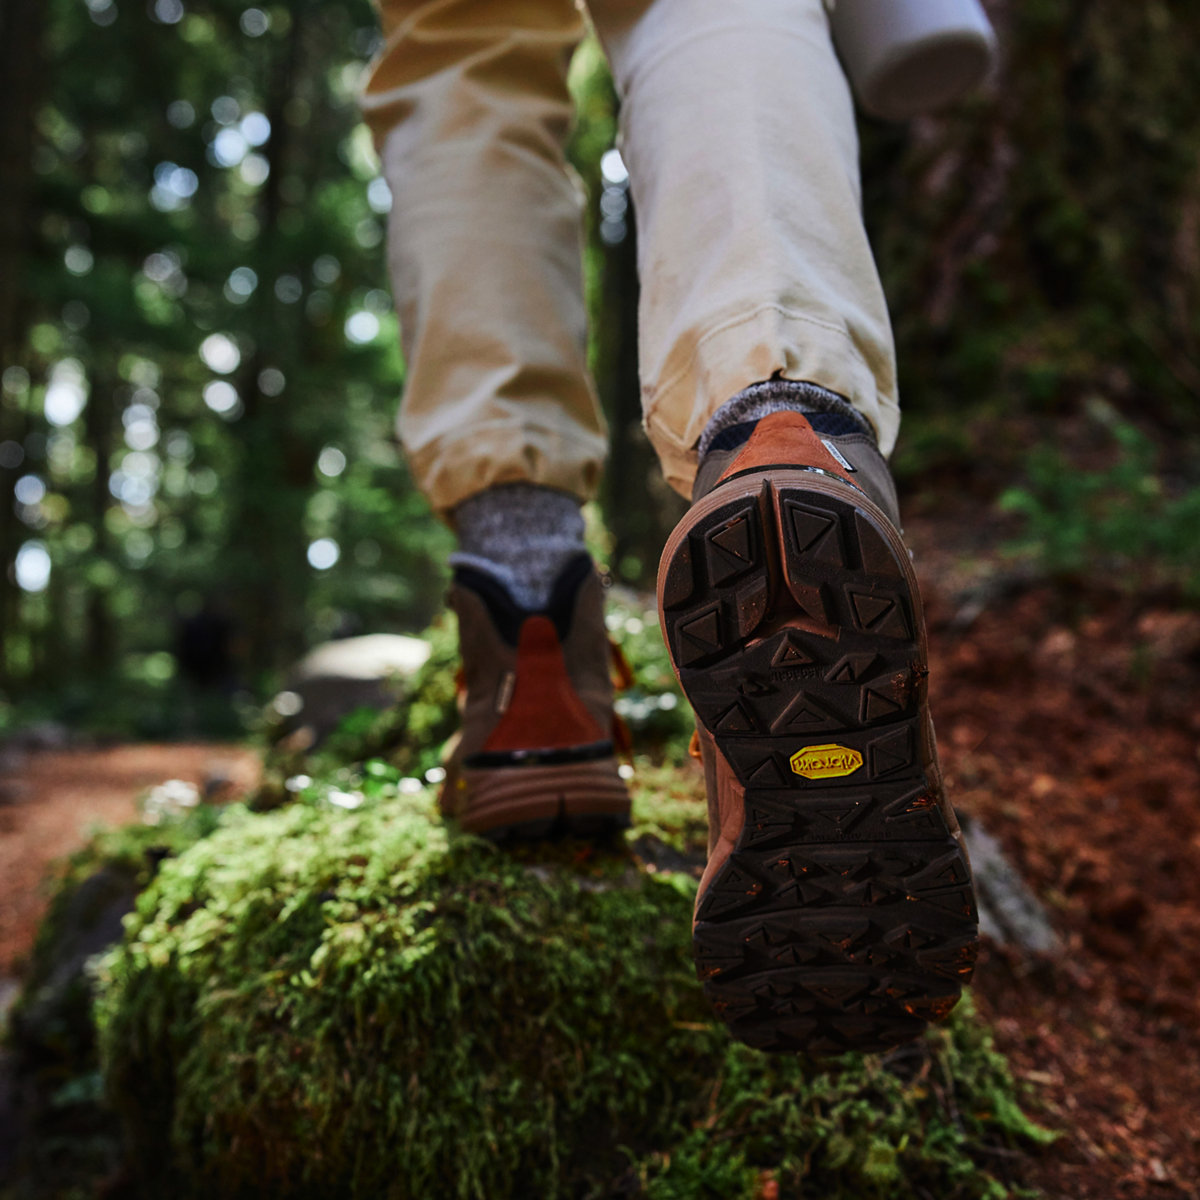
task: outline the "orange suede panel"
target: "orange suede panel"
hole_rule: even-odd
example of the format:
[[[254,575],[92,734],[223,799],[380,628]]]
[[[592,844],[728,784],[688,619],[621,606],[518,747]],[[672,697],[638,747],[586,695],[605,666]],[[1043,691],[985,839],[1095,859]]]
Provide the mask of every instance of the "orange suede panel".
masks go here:
[[[821,439],[804,416],[796,412],[788,411],[770,414],[758,421],[754,430],[741,452],[731,462],[721,477],[722,480],[741,471],[770,466],[790,465],[818,467],[851,482],[850,476],[825,447]]]
[[[571,682],[554,625],[546,616],[531,616],[521,626],[516,659],[516,683],[508,708],[482,747],[486,751],[504,751],[522,749],[548,749],[590,744],[607,739],[610,734],[599,726],[577,695]]]

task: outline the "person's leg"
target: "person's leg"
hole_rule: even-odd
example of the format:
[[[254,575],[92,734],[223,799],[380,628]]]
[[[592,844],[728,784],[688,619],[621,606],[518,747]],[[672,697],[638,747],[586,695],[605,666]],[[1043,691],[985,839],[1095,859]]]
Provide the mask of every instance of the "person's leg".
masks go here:
[[[399,429],[416,484],[443,515],[483,489],[506,483],[534,483],[588,499],[595,491],[606,446],[604,423],[586,372],[579,191],[566,166],[562,148],[572,114],[565,76],[571,52],[585,31],[572,0],[381,0],[385,44],[362,100],[393,196],[389,233],[389,260],[407,370]]]
[[[586,28],[573,0],[381,0],[385,44],[363,99],[394,200],[389,233],[389,259],[408,373],[399,426],[415,482],[460,537],[450,604],[458,618],[463,662],[462,729],[449,762],[442,806],[467,829],[496,836],[519,829],[538,834],[563,824],[580,833],[627,821],[629,800],[614,757],[609,653],[598,577],[584,548],[580,503],[595,491],[605,449],[604,426],[586,369],[579,195],[562,153],[572,111],[565,78],[569,57]]]
[[[735,1036],[759,1048],[823,1053],[879,1049],[915,1036],[952,1007],[971,971],[977,934],[969,871],[954,815],[942,792],[927,704],[927,656],[920,602],[884,458],[898,425],[891,327],[861,220],[853,113],[820,0],[652,0],[593,0],[623,96],[622,124],[640,237],[642,383],[648,429],[672,484],[695,500],[664,549],[658,582],[659,614],[676,673],[696,715],[709,799],[711,855],[697,895],[694,951],[706,991]]]
[[[700,437],[716,411],[745,388],[774,378],[808,382],[848,400],[872,428],[885,455],[891,451],[898,425],[894,353],[886,305],[861,218],[856,134],[851,94],[834,52],[822,0],[654,0],[593,0],[591,6],[621,93],[622,152],[628,165],[637,221],[641,281],[640,362],[647,429],[673,487],[690,496]]]

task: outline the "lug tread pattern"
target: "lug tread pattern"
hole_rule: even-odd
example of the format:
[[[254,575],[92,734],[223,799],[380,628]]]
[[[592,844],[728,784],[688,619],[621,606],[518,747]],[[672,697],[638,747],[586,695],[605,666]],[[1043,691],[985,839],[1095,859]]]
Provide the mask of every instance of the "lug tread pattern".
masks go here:
[[[767,476],[756,496],[739,495],[698,519],[664,565],[663,626],[686,695],[745,790],[743,828],[733,852],[709,884],[698,906],[694,943],[697,971],[715,1010],[738,1039],[764,1050],[818,1054],[883,1050],[917,1036],[954,1006],[974,967],[978,918],[966,856],[949,828],[922,756],[920,731],[925,718],[926,672],[919,600],[882,513],[853,492],[791,485]],[[800,775],[793,765],[806,749],[831,745],[861,758],[861,766],[816,779]]]

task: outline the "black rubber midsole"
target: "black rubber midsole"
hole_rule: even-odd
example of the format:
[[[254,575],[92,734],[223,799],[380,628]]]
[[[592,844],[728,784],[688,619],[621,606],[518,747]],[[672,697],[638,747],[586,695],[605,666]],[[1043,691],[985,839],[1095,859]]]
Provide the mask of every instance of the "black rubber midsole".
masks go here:
[[[598,760],[614,756],[616,747],[610,739],[593,743],[563,748],[542,748],[478,752],[464,758],[462,765],[467,768],[490,768],[558,765]]]

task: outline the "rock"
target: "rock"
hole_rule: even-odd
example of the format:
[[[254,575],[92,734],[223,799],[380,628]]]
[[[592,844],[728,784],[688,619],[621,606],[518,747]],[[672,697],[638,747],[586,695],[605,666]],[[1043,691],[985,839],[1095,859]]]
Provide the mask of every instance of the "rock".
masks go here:
[[[986,831],[977,819],[963,817],[961,822],[974,877],[982,932],[1000,945],[1014,947],[1026,954],[1041,957],[1052,955],[1060,951],[1061,943],[1044,907],[1008,860],[999,842]]]
[[[294,679],[301,681],[330,678],[376,680],[395,675],[410,677],[429,659],[430,649],[428,642],[421,638],[386,634],[373,634],[333,641],[314,648],[295,667],[292,674]]]
[[[289,673],[285,690],[275,697],[270,706],[283,722],[281,731],[284,736],[294,736],[297,730],[309,730],[308,745],[314,744],[329,734],[345,716],[361,708],[384,709],[396,704],[402,684],[413,677],[429,658],[430,644],[421,638],[387,634],[374,634],[328,642],[311,650]]]
[[[34,751],[57,750],[67,748],[74,740],[71,730],[63,724],[52,721],[39,721],[21,727],[6,736],[0,744],[0,750],[7,754],[12,753],[22,754]]]
[[[507,852],[438,821],[430,792],[341,809],[326,802],[298,803],[266,815],[226,809],[220,829],[162,866],[100,978],[101,1053],[108,1089],[124,1119],[131,1156],[148,1195],[403,1200],[415,1196],[711,1196],[751,1200],[763,1169],[779,1176],[782,1194],[861,1195],[996,1195],[987,1168],[972,1163],[969,1147],[1037,1135],[1019,1109],[1012,1080],[966,999],[944,1028],[880,1061],[849,1055],[829,1065],[793,1056],[766,1056],[732,1043],[703,998],[691,961],[692,857],[641,831],[607,851],[581,843],[539,844]],[[941,1088],[912,1086],[913,1077],[956,1080],[952,1102]]]
[[[133,909],[138,889],[134,876],[116,864],[103,864],[77,885],[56,914],[52,925],[44,927],[35,958],[35,970],[11,1019],[25,1058],[46,1052],[78,1059],[86,1057],[91,1033],[90,1007],[93,990],[87,968],[92,959],[121,940],[123,917]]]

